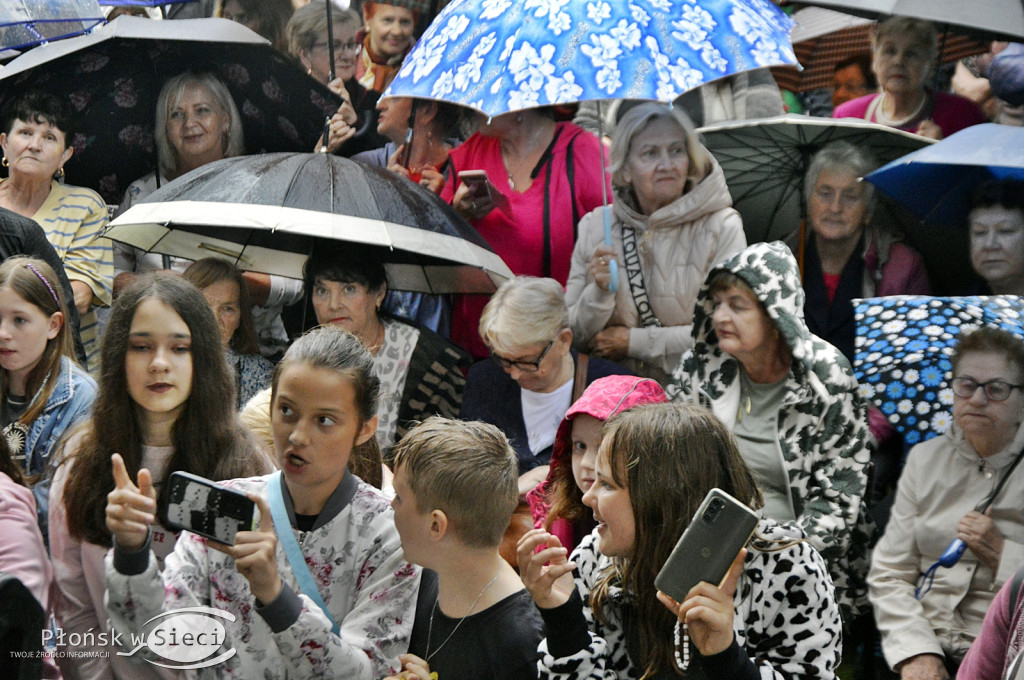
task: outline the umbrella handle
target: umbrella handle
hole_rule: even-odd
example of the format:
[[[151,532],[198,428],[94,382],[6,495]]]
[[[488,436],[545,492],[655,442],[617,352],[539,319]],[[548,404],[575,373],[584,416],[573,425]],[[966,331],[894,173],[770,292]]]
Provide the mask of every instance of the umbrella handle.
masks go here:
[[[610,278],[608,286],[608,290],[613,293],[618,291],[619,287],[619,279],[617,262],[613,257],[608,262]],[[602,209],[604,226],[604,241],[606,245],[612,246],[612,231],[610,211],[607,206]],[[602,188],[604,188],[604,178],[602,175]]]
[[[939,558],[938,563],[944,567],[952,567],[957,563],[965,551],[967,547],[965,542],[958,538],[953,540]]]

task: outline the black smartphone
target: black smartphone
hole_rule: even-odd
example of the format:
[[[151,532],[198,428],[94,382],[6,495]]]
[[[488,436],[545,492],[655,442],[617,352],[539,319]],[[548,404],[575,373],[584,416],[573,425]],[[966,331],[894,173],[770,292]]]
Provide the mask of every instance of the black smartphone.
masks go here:
[[[759,518],[755,512],[739,501],[720,489],[714,488],[707,495],[657,576],[655,580],[655,586],[678,602],[682,602],[693,587],[703,581],[716,585],[720,584],[740,550],[746,545],[755,529]]]
[[[254,525],[255,503],[244,494],[224,488],[212,481],[189,473],[177,471],[169,476],[167,519],[168,529],[189,531],[224,544],[234,545],[237,532],[252,530]]]

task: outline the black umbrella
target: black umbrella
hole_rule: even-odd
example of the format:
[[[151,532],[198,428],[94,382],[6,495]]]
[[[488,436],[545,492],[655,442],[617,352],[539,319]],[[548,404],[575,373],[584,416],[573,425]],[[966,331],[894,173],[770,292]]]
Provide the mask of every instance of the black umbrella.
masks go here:
[[[305,258],[323,241],[345,241],[378,247],[392,289],[436,293],[491,293],[513,273],[470,225],[434,193],[389,171],[324,153],[277,153],[226,159],[205,165],[165,185],[116,219],[104,235],[147,251],[192,259],[217,256],[232,260],[240,269],[300,278]]]
[[[335,113],[342,101],[325,86],[306,74],[298,65],[271,47],[268,41],[238,23],[224,19],[157,21],[125,15],[89,34],[41,46],[10,62],[0,73],[0,105],[30,86],[65,95],[77,117],[78,132],[70,142],[76,153],[66,167],[68,183],[95,188],[109,202],[118,204],[128,184],[156,168],[153,134],[156,99],[165,80],[188,69],[213,71],[226,83],[241,115],[247,152],[310,151],[321,134],[324,117]]]

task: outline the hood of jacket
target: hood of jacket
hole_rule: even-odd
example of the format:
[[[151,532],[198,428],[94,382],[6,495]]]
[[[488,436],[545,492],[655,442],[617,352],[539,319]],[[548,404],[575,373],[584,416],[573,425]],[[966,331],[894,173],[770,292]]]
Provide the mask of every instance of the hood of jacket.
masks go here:
[[[705,177],[695,184],[688,183],[686,192],[676,200],[647,216],[639,210],[634,192],[630,187],[614,187],[615,199],[612,206],[615,216],[626,225],[638,230],[655,229],[662,227],[675,227],[682,223],[695,221],[705,216],[723,209],[732,207],[732,200],[722,168],[709,152],[710,168]]]
[[[615,414],[641,404],[660,403],[667,402],[668,398],[662,387],[655,380],[635,376],[613,375],[598,379],[591,383],[577,401],[570,407],[558,428],[553,446],[551,462],[552,468],[564,460],[571,460],[571,442],[572,420],[578,414],[589,415],[601,421],[605,421]]]
[[[789,347],[793,360],[791,370],[800,383],[810,374],[816,375],[829,392],[853,390],[858,386],[848,363],[834,347],[811,333],[806,324],[803,311],[805,298],[798,265],[790,249],[780,241],[770,243],[757,243],[730,257],[710,271],[698,295],[693,318],[693,339],[694,379],[703,383],[711,371],[721,368],[728,362],[738,362],[720,349],[712,321],[714,301],[709,291],[709,282],[722,270],[735,274],[751,288]]]

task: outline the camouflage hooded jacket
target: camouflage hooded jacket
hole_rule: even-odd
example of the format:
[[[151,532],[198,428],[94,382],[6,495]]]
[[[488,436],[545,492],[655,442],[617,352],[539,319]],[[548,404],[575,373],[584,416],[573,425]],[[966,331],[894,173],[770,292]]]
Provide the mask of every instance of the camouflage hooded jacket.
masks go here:
[[[866,578],[869,545],[875,528],[863,500],[867,485],[866,467],[870,459],[866,404],[860,396],[849,362],[836,348],[809,332],[803,317],[804,293],[795,259],[784,243],[755,243],[713,269],[698,295],[694,316],[693,349],[684,356],[667,390],[672,399],[701,401],[731,428],[735,425],[741,397],[740,364],[735,358],[721,350],[712,324],[713,302],[707,283],[719,270],[729,270],[750,286],[789,347],[792,357],[783,399],[778,405],[777,438],[785,465],[795,517],[811,543],[827,561],[845,621],[866,608]]]

